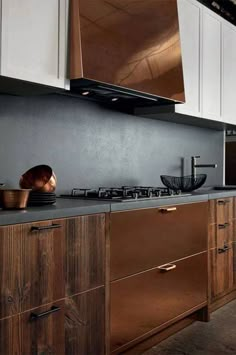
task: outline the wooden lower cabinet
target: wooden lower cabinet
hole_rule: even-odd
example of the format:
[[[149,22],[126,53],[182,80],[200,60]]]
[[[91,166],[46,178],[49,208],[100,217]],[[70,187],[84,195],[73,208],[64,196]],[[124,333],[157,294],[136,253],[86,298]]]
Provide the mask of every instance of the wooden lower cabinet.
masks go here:
[[[122,350],[125,345],[130,342],[134,342],[147,333],[155,329],[158,331],[163,324],[167,326],[170,321],[181,315],[202,304],[207,302],[207,285],[208,281],[207,270],[207,251],[203,253],[183,259],[175,263],[177,267],[165,272],[157,268],[111,283],[111,351]]]
[[[51,354],[56,355],[61,355],[65,354],[64,347],[65,342],[64,327],[64,301],[59,301],[24,313],[20,315],[21,325],[21,330],[22,346],[21,355],[47,355]]]
[[[18,316],[14,316],[12,317],[0,320],[0,355],[21,355],[21,339],[20,335],[19,318]]]
[[[233,273],[233,242],[221,247],[222,248],[217,248],[210,250],[210,257],[211,279],[211,301],[228,291],[230,291],[233,287],[234,274]]]
[[[104,286],[66,299],[65,312],[65,344],[66,354],[71,355],[105,355],[105,297]]]

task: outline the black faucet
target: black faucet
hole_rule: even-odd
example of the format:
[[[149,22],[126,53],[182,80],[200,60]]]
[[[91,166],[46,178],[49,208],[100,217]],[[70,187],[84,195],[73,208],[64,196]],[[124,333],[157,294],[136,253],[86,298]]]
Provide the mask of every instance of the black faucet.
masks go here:
[[[193,177],[196,177],[196,168],[217,168],[217,164],[197,164],[197,159],[201,157],[199,156],[192,156],[191,159],[191,173]]]

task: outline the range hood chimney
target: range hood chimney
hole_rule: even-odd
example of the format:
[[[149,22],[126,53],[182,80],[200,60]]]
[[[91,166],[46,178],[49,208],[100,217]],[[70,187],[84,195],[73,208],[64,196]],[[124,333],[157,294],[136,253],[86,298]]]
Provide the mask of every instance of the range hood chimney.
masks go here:
[[[178,17],[177,0],[71,0],[70,17],[70,66],[71,92],[85,98],[105,103],[117,107],[123,106],[128,107],[150,106],[180,103],[185,101]]]

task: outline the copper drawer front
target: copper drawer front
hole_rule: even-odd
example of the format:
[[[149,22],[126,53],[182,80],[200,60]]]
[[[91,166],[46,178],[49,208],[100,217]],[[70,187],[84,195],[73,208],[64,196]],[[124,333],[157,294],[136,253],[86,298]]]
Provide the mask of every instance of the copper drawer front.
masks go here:
[[[168,208],[152,208],[133,211],[117,212],[111,214],[111,280],[118,279],[142,271],[155,267],[162,264],[207,250],[207,238],[208,208],[207,202],[182,205],[172,206]]]
[[[207,253],[205,252],[182,260],[176,263],[176,267],[167,272],[162,272],[158,268],[119,281],[111,282],[111,350],[113,351],[121,347],[131,341],[158,327],[198,305],[207,301]]]

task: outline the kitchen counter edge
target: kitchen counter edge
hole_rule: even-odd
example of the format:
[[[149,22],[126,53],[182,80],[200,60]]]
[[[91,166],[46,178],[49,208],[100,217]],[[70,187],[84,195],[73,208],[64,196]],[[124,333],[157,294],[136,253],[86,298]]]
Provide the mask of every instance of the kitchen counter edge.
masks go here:
[[[149,200],[125,202],[77,200],[58,198],[56,205],[37,207],[30,207],[25,210],[0,210],[0,226],[32,222],[55,219],[66,218],[92,214],[114,212],[139,209],[152,208],[166,206],[208,201],[214,199],[232,197],[236,196],[236,190],[223,191],[215,190],[205,190],[201,191],[197,191],[190,195],[186,195],[175,197],[166,197],[157,199]]]

